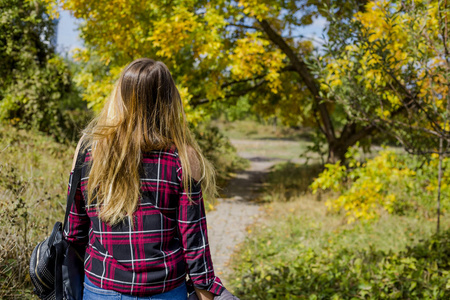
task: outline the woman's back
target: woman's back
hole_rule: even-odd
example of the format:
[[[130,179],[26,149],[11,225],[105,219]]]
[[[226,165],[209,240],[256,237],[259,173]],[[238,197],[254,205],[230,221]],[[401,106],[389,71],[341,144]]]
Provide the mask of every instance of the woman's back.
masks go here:
[[[139,296],[147,296],[161,293],[174,289],[185,281],[186,270],[189,270],[190,276],[195,284],[209,290],[219,292],[222,288],[219,279],[214,276],[206,232],[206,222],[201,187],[193,182],[190,202],[183,188],[182,179],[183,173],[177,149],[173,146],[172,148],[158,151],[143,152],[140,171],[141,191],[142,196],[133,215],[132,226],[130,226],[130,217],[126,218],[119,224],[111,226],[99,220],[95,201],[87,206],[87,196],[86,185],[89,178],[89,163],[82,168],[82,178],[75,202],[85,206],[74,205],[69,218],[68,237],[73,237],[72,242],[80,242],[83,235],[88,234],[88,246],[86,250],[85,261],[86,275],[92,283],[102,288]],[[91,149],[86,149],[85,154],[85,162],[91,162]],[[91,223],[88,232],[82,232],[86,227],[85,222]]]

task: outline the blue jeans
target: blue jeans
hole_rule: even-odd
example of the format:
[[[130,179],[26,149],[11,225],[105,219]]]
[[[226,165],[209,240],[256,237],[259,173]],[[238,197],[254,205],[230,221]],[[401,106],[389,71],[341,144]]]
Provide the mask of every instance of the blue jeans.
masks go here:
[[[187,290],[185,281],[183,284],[176,288],[167,292],[147,297],[141,297],[124,294],[111,290],[102,289],[96,286],[85,276],[84,283],[83,300],[96,300],[94,299],[106,300],[167,300],[171,299],[176,300],[187,300]]]

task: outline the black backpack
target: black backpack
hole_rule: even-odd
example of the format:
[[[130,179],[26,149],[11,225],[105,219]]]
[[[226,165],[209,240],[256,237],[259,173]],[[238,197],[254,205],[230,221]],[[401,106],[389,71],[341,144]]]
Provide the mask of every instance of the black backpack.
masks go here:
[[[63,238],[63,226],[61,222],[56,222],[50,236],[36,246],[32,253],[30,260],[30,277],[34,287],[34,293],[41,299],[53,299],[57,300],[68,299],[82,299],[83,293],[84,269],[84,254],[85,248],[81,249],[76,248]],[[81,170],[84,157],[78,153],[77,156],[75,168],[70,181],[71,185],[71,189],[67,199],[67,204],[64,222],[64,226],[67,226],[68,215],[73,202],[78,184],[81,179]]]

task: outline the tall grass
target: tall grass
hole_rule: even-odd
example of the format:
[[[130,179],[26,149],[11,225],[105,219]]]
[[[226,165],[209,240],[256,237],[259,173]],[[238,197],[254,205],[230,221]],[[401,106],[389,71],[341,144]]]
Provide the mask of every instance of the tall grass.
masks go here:
[[[31,297],[31,284],[28,273],[29,258],[34,247],[49,234],[52,225],[58,220],[62,220],[64,215],[68,180],[74,151],[74,147],[54,142],[52,138],[36,133],[30,133],[6,126],[0,126],[0,237],[2,241],[0,245],[0,298],[26,298]]]

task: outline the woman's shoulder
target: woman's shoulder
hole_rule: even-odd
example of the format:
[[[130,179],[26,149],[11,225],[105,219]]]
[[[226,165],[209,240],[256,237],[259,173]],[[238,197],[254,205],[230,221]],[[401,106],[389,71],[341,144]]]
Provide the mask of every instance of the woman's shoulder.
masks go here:
[[[202,172],[202,168],[200,162],[199,155],[195,148],[194,147],[190,145],[186,145],[185,149],[186,151],[186,158],[188,162],[186,162],[191,171],[191,176],[197,181],[199,181],[201,177]],[[179,168],[182,169],[181,159],[178,155],[178,150],[175,146],[175,150],[177,157],[179,165]]]
[[[190,162],[190,163],[197,164],[199,163],[198,156],[198,154],[194,147],[190,145],[186,145],[186,150],[187,156]],[[178,157],[179,157],[179,154],[178,149],[174,143],[169,149],[169,151]]]
[[[82,157],[84,157],[86,155],[87,149],[87,142],[85,136],[83,135],[79,140],[77,144],[73,158],[72,169],[73,170],[76,164],[77,158],[81,156]]]

